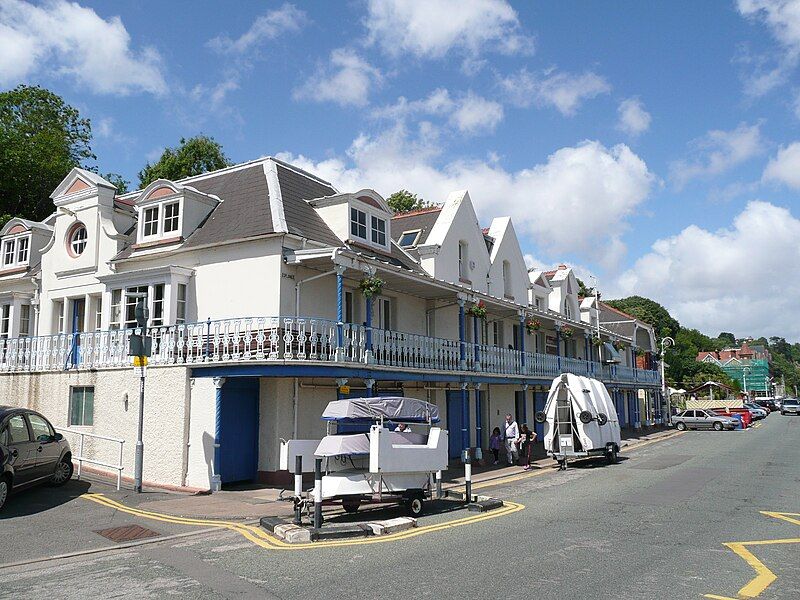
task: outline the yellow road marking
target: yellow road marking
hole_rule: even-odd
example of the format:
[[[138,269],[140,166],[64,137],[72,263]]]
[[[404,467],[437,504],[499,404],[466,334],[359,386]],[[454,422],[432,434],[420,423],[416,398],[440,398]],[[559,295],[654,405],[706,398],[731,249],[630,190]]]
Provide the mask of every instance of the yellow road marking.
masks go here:
[[[704,597],[707,598],[719,600],[738,600],[738,599],[725,596],[710,594],[704,594]]]
[[[753,598],[757,597],[762,593],[777,579],[776,575],[746,547],[751,546],[760,546],[784,544],[800,544],[800,538],[789,538],[787,539],[761,540],[742,542],[731,542],[723,544],[734,552],[752,567],[756,573],[756,577],[751,580],[736,593],[740,597]],[[791,517],[800,517],[800,513],[785,513],[769,511],[759,511],[764,515],[787,521],[794,524],[800,525],[800,520]],[[705,598],[711,598],[733,600],[723,596],[705,594]]]
[[[278,550],[296,550],[310,548],[348,546],[387,542],[415,537],[428,533],[461,526],[508,515],[524,509],[524,505],[505,500],[504,506],[496,510],[446,522],[419,527],[395,534],[361,539],[327,541],[299,544],[291,544],[275,538],[259,527],[230,521],[186,518],[128,507],[101,494],[83,494],[83,498],[132,515],[163,522],[187,525],[209,526],[234,531],[262,548]]]

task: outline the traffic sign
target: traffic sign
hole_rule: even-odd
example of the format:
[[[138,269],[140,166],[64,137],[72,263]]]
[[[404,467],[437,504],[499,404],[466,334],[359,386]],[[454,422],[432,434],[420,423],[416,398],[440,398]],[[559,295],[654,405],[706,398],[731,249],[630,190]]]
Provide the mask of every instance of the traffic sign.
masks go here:
[[[148,357],[146,356],[133,356],[133,363],[132,363],[134,367],[140,367],[147,366],[148,362]]]

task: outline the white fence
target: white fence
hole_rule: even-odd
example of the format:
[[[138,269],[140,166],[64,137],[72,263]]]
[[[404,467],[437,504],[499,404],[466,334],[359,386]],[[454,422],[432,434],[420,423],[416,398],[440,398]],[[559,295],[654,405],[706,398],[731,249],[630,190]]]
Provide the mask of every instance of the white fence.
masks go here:
[[[121,482],[122,472],[124,468],[123,463],[123,456],[124,440],[117,438],[86,432],[81,430],[66,428],[55,428],[60,432],[74,435],[79,437],[77,448],[77,455],[75,446],[70,439],[70,447],[72,451],[72,460],[78,464],[77,475],[79,481],[82,473],[82,466],[84,462],[90,464],[100,466],[117,471],[117,478],[116,489],[119,491],[121,487]],[[111,442],[118,444],[118,462],[115,464],[85,456],[85,438],[96,439]],[[95,449],[94,455],[98,454]]]

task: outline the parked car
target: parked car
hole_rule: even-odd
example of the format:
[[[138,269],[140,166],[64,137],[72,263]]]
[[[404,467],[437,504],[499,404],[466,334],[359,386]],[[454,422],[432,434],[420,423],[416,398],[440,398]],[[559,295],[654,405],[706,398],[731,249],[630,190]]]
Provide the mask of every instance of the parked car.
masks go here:
[[[698,409],[696,410],[687,410],[672,417],[671,422],[678,430],[712,428],[718,431],[725,429],[735,429],[740,423],[739,419],[719,414],[711,410]]]
[[[800,402],[798,402],[798,399],[790,398],[786,398],[783,402],[781,408],[781,415],[791,414],[796,415],[800,414]]]
[[[721,416],[738,416],[742,424],[742,428],[747,429],[745,428],[751,427],[755,420],[750,410],[745,407],[738,408],[722,407],[711,409],[712,411]]]
[[[756,398],[755,401],[760,407],[768,409],[769,412],[776,410],[776,404],[774,398]]]
[[[53,485],[63,485],[70,479],[73,473],[72,456],[70,446],[61,433],[57,433],[49,421],[38,412],[24,408],[0,406],[0,509],[5,504],[11,492],[26,487],[42,483],[49,483]]]
[[[767,410],[753,403],[745,403],[744,407],[748,409],[753,416],[754,419],[759,420],[765,418],[768,414]]]

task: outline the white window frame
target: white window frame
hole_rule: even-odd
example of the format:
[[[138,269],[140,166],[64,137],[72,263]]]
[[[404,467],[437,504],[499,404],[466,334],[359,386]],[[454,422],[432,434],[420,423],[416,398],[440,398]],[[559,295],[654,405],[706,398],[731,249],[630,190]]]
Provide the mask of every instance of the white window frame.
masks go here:
[[[142,227],[141,231],[143,240],[160,237],[159,232],[160,232],[161,218],[162,213],[160,204],[154,204],[142,208]],[[148,219],[149,214],[151,214],[155,212],[155,219]],[[152,226],[153,230],[147,233],[148,226]]]
[[[459,240],[458,245],[458,275],[461,280],[469,281],[469,244],[464,240]]]
[[[63,299],[53,301],[53,307],[55,312],[57,309],[56,320],[56,334],[65,334],[65,317],[64,312],[65,300]]]
[[[152,290],[152,299],[149,299],[150,309],[150,321],[148,325],[154,327],[160,327],[164,325],[166,309],[166,285],[163,283],[157,283],[150,286]]]
[[[7,303],[0,305],[0,338],[8,338],[11,333],[11,303]]]
[[[503,260],[502,264],[503,282],[504,296],[509,298],[513,298],[513,289],[511,279],[511,263],[507,260]]]
[[[383,247],[387,247],[387,219],[378,216],[374,214],[370,214],[370,241],[374,244]],[[383,227],[382,231],[377,225],[379,225],[382,223]],[[380,239],[381,235],[383,237],[382,242]]]
[[[164,235],[180,232],[181,222],[181,213],[182,213],[180,200],[177,200],[169,202],[165,202],[162,207],[162,230]],[[167,214],[167,209],[177,208],[177,213],[168,217]],[[174,228],[167,230],[167,223],[174,223]]]
[[[402,233],[398,239],[398,245],[404,248],[412,248],[416,246],[418,242],[421,233],[421,229],[417,229],[415,230],[409,230]],[[414,236],[412,242],[409,244],[403,244],[401,243],[404,237],[413,234]]]
[[[69,393],[70,393],[68,407],[68,426],[73,427],[92,427],[94,423],[93,417],[94,413],[95,386],[90,386],[82,385],[80,386],[70,386]],[[81,414],[80,423],[76,423],[72,421],[73,413],[73,405],[76,390],[82,390],[81,399]],[[91,422],[87,424],[86,403],[86,392],[91,388],[92,396],[92,403],[91,412],[89,416]]]
[[[31,304],[20,304],[19,331],[19,337],[23,338],[26,337],[30,337],[31,333]]]
[[[369,225],[369,214],[365,211],[353,206],[350,206],[349,225],[349,231],[351,236],[364,241],[368,241]],[[359,232],[361,227],[365,228],[363,237]],[[363,214],[364,223],[361,223],[360,218]]]
[[[188,286],[184,283],[176,283],[176,316],[175,320],[176,324],[185,324],[187,319],[188,295]]]
[[[5,237],[2,241],[2,254],[0,258],[2,262],[2,268],[13,268],[28,265],[30,257],[31,237],[30,232],[26,232],[10,237]],[[25,254],[24,258],[20,259],[20,251],[22,250],[23,240],[25,246],[24,250]]]
[[[390,249],[391,242],[391,219],[389,215],[381,210],[370,206],[357,206],[349,203],[348,224],[349,239],[357,241],[385,251]],[[377,226],[378,221],[383,223],[383,231]],[[359,234],[362,227],[364,235]],[[363,224],[360,220],[363,215]]]
[[[85,251],[88,244],[88,231],[85,224],[81,223],[72,228],[69,233],[69,238],[67,242],[71,253],[75,257],[81,256]],[[85,236],[78,240],[77,234],[83,230]],[[76,250],[78,245],[81,245],[80,250]]]
[[[157,202],[149,202],[139,207],[138,239],[141,243],[150,242],[173,238],[181,235],[183,224],[183,201],[181,198],[175,199],[175,197]],[[156,220],[146,221],[146,216],[149,211],[157,211]],[[167,207],[177,207],[177,215],[167,217]],[[148,223],[152,223],[156,230],[148,234],[145,233],[145,228]],[[166,226],[169,223],[175,222],[175,228],[167,231]]]
[[[111,295],[109,319],[109,329],[115,330],[117,329],[121,329],[123,324],[122,316],[123,304],[122,300],[123,296],[123,291],[121,288],[111,289]]]

